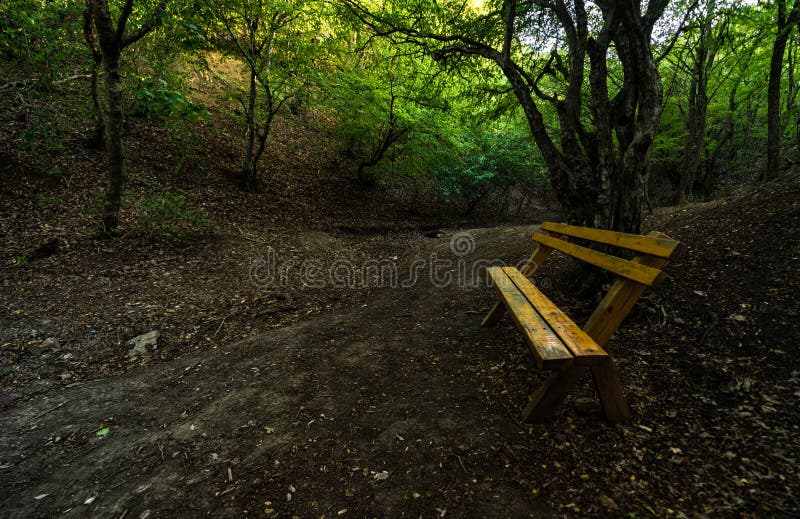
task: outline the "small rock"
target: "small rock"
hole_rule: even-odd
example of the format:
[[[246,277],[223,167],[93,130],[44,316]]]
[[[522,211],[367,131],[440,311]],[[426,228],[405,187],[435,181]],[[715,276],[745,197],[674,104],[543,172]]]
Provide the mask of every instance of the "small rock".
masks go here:
[[[126,346],[130,348],[128,354],[129,358],[133,359],[148,352],[148,348],[155,350],[161,335],[159,331],[153,330],[129,340],[126,342]]]
[[[75,374],[69,371],[68,371],[61,373],[59,376],[62,381],[67,380],[73,377],[74,375]]]
[[[51,337],[47,337],[40,345],[41,347],[46,348],[50,350],[56,350],[60,349],[60,343],[57,338]]]
[[[146,346],[142,344],[138,344],[131,348],[128,352],[128,356],[131,360],[137,358],[141,355],[147,353]]]
[[[574,406],[577,413],[582,414],[591,414],[597,409],[597,405],[595,400],[591,398],[581,397],[574,400]]]
[[[49,351],[52,351],[60,349],[60,344],[58,340],[52,337],[48,337],[40,343],[28,346],[27,348],[30,353],[38,356],[43,354]]]

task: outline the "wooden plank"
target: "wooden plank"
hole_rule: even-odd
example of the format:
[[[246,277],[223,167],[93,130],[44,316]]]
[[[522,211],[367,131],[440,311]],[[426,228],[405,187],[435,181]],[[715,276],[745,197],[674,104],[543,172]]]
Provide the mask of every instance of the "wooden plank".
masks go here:
[[[650,267],[640,263],[626,260],[597,251],[539,233],[535,233],[532,238],[542,244],[586,262],[609,271],[617,275],[647,286],[656,286],[663,281],[665,274],[658,269]]]
[[[575,357],[574,364],[579,365],[590,365],[603,363],[608,360],[608,354],[585,332],[576,324],[559,308],[553,303],[529,280],[514,267],[503,267],[502,269],[549,326],[558,336]]]
[[[682,244],[663,235],[658,237],[652,236],[645,236],[591,228],[574,226],[565,224],[550,222],[544,222],[541,228],[547,231],[626,249],[648,255],[664,258],[669,258]]]
[[[501,267],[491,267],[486,270],[491,277],[502,301],[508,309],[517,327],[521,332],[537,360],[537,366],[541,369],[554,369],[573,364],[573,356],[561,341],[557,335],[536,312],[526,298],[511,280]]]
[[[554,249],[538,244],[521,271],[527,276],[532,276],[545,261]],[[497,302],[487,314],[481,322],[481,326],[488,326],[496,324],[505,314],[506,308],[501,302]]]

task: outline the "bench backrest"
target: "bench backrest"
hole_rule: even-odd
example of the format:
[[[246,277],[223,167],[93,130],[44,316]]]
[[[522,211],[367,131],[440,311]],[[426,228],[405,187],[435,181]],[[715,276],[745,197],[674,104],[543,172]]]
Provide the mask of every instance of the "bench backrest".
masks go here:
[[[651,267],[636,261],[628,260],[566,241],[560,236],[567,236],[624,249],[659,258],[668,259],[681,244],[677,241],[658,237],[637,235],[549,222],[545,222],[541,228],[548,233],[536,232],[532,238],[540,244],[606,270],[620,277],[648,286],[657,286],[664,279],[664,273],[658,268]]]
[[[604,269],[616,275],[617,279],[583,328],[601,347],[608,340],[647,287],[654,287],[661,283],[666,275],[660,270],[682,245],[662,233],[654,232],[644,236],[549,222],[544,222],[541,227],[541,232],[534,233],[533,238],[539,244],[523,270],[524,275],[531,277],[554,249],[577,259]],[[625,259],[567,241],[563,237],[570,237],[632,251],[638,254],[631,259]]]

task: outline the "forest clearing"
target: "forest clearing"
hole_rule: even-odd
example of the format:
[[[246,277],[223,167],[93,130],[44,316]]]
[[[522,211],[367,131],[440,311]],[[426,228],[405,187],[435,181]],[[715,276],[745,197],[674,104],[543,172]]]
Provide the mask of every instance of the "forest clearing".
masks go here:
[[[689,516],[791,517],[800,514],[800,361],[800,274],[800,127],[795,62],[800,43],[800,2],[701,2],[429,2],[254,2],[250,0],[45,2],[14,0],[0,9],[0,300],[0,514],[4,517],[415,517]],[[571,359],[542,359],[532,341],[550,326],[528,310],[480,323],[497,303],[504,274],[521,288],[514,266],[580,328],[615,281],[629,275],[644,292],[605,347],[624,388],[623,413],[613,415],[588,375],[536,420],[523,411]],[[557,222],[636,236],[658,231],[669,249],[667,266],[638,267],[632,253],[609,261],[610,247],[564,236],[565,228]],[[559,250],[530,269],[533,238],[611,267],[617,278],[592,275]]]

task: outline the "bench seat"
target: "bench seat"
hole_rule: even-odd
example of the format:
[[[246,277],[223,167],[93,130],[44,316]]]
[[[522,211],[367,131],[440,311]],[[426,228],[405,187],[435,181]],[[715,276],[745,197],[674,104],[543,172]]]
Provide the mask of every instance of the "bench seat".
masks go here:
[[[532,352],[540,369],[554,370],[574,365],[579,366],[590,366],[601,365],[608,361],[609,356],[596,342],[553,303],[526,277],[515,267],[489,267],[487,271],[501,299]]]

